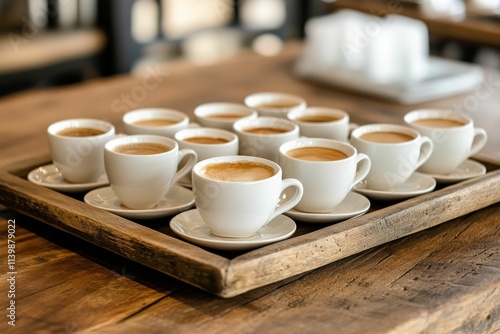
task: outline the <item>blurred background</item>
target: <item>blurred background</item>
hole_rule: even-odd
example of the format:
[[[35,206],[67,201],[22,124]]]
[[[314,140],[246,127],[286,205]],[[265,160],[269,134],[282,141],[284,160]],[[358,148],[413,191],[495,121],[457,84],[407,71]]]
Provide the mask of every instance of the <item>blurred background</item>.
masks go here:
[[[130,0],[0,0],[0,96],[33,88],[64,85],[99,77],[140,71],[150,65],[184,59],[196,66],[202,66],[224,60],[243,50],[250,50],[269,57],[279,54],[287,40],[304,39],[304,26],[309,18],[324,15],[347,8],[383,16],[391,8],[397,8],[396,14],[405,15],[424,21],[429,29],[430,52],[435,55],[476,63],[492,68],[500,69],[500,0],[364,0]]]

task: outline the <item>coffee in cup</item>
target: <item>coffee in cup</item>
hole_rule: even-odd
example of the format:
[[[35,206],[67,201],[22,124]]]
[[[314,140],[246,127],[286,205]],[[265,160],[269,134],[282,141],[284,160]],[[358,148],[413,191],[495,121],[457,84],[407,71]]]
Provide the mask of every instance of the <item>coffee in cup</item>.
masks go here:
[[[251,127],[243,129],[244,132],[254,134],[266,134],[264,135],[271,134],[279,134],[289,132],[289,130],[285,128],[262,127],[261,127]]]
[[[210,128],[217,128],[229,131],[233,131],[233,124],[237,121],[243,119],[252,119],[257,117],[257,113],[254,109],[249,108],[242,104],[225,102],[215,102],[211,103],[208,103],[197,106],[194,111],[195,120],[203,127]]]
[[[265,164],[253,161],[239,161],[235,162],[223,162],[210,164],[205,167],[202,172],[202,175],[208,178],[221,181],[234,182],[256,181],[265,179],[273,176],[275,172],[273,168]]]
[[[301,160],[312,161],[331,161],[342,160],[348,158],[347,154],[339,150],[332,148],[316,146],[311,146],[309,147],[303,147],[290,150],[286,152],[286,155],[293,158]]]
[[[257,111],[260,116],[285,118],[288,113],[295,110],[302,110],[306,108],[307,104],[305,99],[296,95],[276,92],[264,92],[260,93],[255,93],[247,96],[244,100],[245,105]]]
[[[240,139],[239,150],[240,154],[245,155],[261,157],[276,162],[278,161],[278,151],[280,146],[284,143],[299,137],[299,129],[296,124],[286,119],[273,117],[260,117],[250,120],[242,120],[235,122],[233,129]]]
[[[158,154],[162,153],[167,152],[173,148],[162,144],[145,142],[143,143],[135,143],[125,144],[115,147],[114,151],[118,153],[132,155],[143,155]]]
[[[247,238],[253,236],[261,228],[277,216],[291,209],[302,197],[303,189],[301,183],[295,179],[282,179],[282,171],[279,165],[269,160],[256,157],[238,155],[212,158],[201,161],[194,166],[192,175],[196,206],[203,220],[209,227],[213,235],[228,238]],[[277,205],[283,191],[292,191],[291,195]]]
[[[411,112],[405,115],[404,119],[406,124],[423,135],[428,137],[433,141],[434,147],[433,151],[430,157],[418,170],[426,173],[444,175],[451,173],[463,162],[480,151],[486,143],[487,139],[487,134],[485,130],[480,128],[474,127],[473,120],[468,116],[454,112],[450,110],[438,109],[419,109]]]
[[[176,133],[175,138],[179,145],[179,149],[191,149],[197,153],[198,161],[201,161],[209,158],[222,156],[237,155],[239,150],[239,138],[235,133],[217,128],[210,128],[200,127],[198,128],[191,128],[182,130]],[[189,173],[178,182],[187,186],[192,186],[191,173]]]
[[[103,130],[91,128],[81,127],[69,127],[71,128],[66,128],[59,131],[56,134],[60,136],[71,137],[89,137],[101,135],[105,133]]]
[[[355,148],[347,143],[330,139],[318,138],[301,138],[282,144],[279,150],[279,163],[282,167],[284,176],[298,179],[303,184],[304,192],[302,199],[294,208],[301,211],[316,213],[323,213],[330,212],[342,202],[353,187],[365,177],[370,169],[370,159],[364,154],[358,154]]]
[[[354,129],[351,135],[351,143],[359,152],[368,155],[371,161],[371,168],[366,179],[368,188],[371,189],[385,191],[394,191],[400,186],[405,183],[414,172],[420,166],[430,157],[433,147],[433,143],[429,138],[422,136],[416,131],[408,127],[394,124],[367,124]]]
[[[132,135],[145,134],[165,136],[170,138],[174,137],[175,133],[188,127],[189,123],[189,117],[185,114],[177,110],[162,108],[145,108],[131,111],[125,114],[123,117],[124,128],[126,133]]]
[[[349,116],[345,111],[337,109],[324,107],[307,107],[309,108],[291,111],[287,115],[288,119],[296,123],[299,127],[301,136],[316,138],[322,138],[333,139],[347,142],[349,133],[357,124],[350,124]]]
[[[133,135],[119,138],[110,141],[105,145],[104,158],[106,172],[112,189],[123,207],[130,209],[150,209],[155,207],[177,181],[191,171],[198,159],[194,150],[186,149],[179,150],[177,142],[169,138],[155,135]],[[183,167],[178,170],[179,162],[186,158],[187,160]]]
[[[378,143],[385,143],[389,144],[402,143],[410,141],[416,138],[411,135],[404,133],[400,132],[382,131],[375,131],[373,132],[365,133],[359,137],[360,139],[371,142]]]
[[[95,119],[69,119],[54,123],[48,127],[47,131],[50,151],[53,163],[66,181],[72,183],[79,184],[95,182],[105,174],[104,167],[103,156],[104,144],[115,137],[115,128],[111,123]]]
[[[202,144],[211,145],[224,144],[228,142],[228,140],[222,138],[208,137],[199,136],[195,137],[192,137],[184,139],[187,142],[197,144]]]

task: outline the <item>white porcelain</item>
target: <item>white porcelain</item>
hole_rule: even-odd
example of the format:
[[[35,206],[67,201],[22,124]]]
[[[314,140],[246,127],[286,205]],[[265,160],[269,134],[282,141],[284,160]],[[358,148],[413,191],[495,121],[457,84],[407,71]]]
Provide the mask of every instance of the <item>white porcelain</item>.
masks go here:
[[[429,176],[416,172],[414,172],[406,182],[398,186],[394,189],[390,191],[374,190],[367,187],[366,179],[353,188],[353,190],[368,197],[369,198],[375,200],[400,200],[409,198],[428,193],[434,190],[436,186],[436,180]]]
[[[168,192],[173,184],[190,172],[197,160],[196,152],[186,149],[180,151],[176,141],[167,137],[152,135],[133,135],[114,139],[105,145],[104,157],[106,173],[112,189],[123,205],[131,209],[149,209],[154,207]],[[117,146],[136,143],[157,143],[172,148],[168,151],[156,154],[140,155],[118,153],[115,150]],[[184,158],[188,159],[185,165],[178,170],[179,162]]]
[[[275,217],[287,211],[296,205],[302,196],[303,188],[300,182],[295,179],[282,179],[282,171],[279,165],[269,160],[255,157],[238,155],[212,158],[201,161],[194,166],[192,174],[196,206],[206,224],[210,227],[212,233],[219,236],[237,238],[250,237]],[[257,162],[271,167],[274,171],[274,175],[261,180],[240,182],[232,181],[223,181],[209,178],[204,175],[204,170],[207,165],[221,163],[236,163],[243,161]],[[290,187],[295,190],[286,203],[276,206],[282,192]]]
[[[432,174],[448,174],[452,172],[462,163],[472,156],[479,152],[485,146],[487,139],[487,132],[483,129],[474,127],[473,120],[468,116],[450,110],[442,109],[420,109],[407,113],[404,118],[405,123],[423,135],[428,137],[434,142],[434,149],[429,159],[418,170],[420,172]],[[443,118],[462,122],[466,125],[456,127],[442,128],[428,127],[412,124],[418,120],[431,118]]]
[[[56,166],[52,164],[41,166],[31,171],[27,177],[30,182],[55,190],[62,192],[69,193],[81,192],[86,191],[107,185],[108,181],[105,172],[94,182],[78,184],[66,182]]]
[[[349,116],[345,111],[333,108],[323,107],[309,107],[304,110],[295,110],[287,114],[287,118],[296,123],[299,127],[301,137],[302,136],[308,137],[333,139],[347,142],[349,133],[352,128],[349,122]],[[306,117],[308,116],[322,116],[331,117],[336,120],[315,122],[301,120],[300,117]]]
[[[486,167],[482,164],[478,162],[469,159],[459,165],[455,170],[448,174],[425,174],[432,177],[440,184],[449,184],[480,176],[486,174]]]
[[[253,119],[258,117],[258,112],[242,104],[226,102],[212,102],[199,105],[195,108],[194,113],[195,119],[202,127],[217,128],[229,131],[233,131],[233,125],[237,120],[244,119]]]
[[[464,0],[422,0],[420,4],[419,9],[425,17],[431,18],[452,17],[457,21],[461,20],[465,17],[466,13],[466,8]]]
[[[321,213],[324,212],[329,212],[342,202],[354,185],[361,181],[368,173],[370,169],[370,158],[364,154],[358,154],[355,148],[349,144],[342,142],[329,139],[319,138],[300,138],[289,142],[282,145],[279,150],[279,163],[283,170],[283,177],[288,178],[296,178],[302,183],[304,190],[302,198],[294,208],[301,211]],[[291,150],[305,147],[322,147],[334,149],[342,152],[347,155],[347,158],[341,160],[325,161],[311,161],[293,158],[286,154]]]
[[[351,144],[361,153],[368,155],[371,161],[371,168],[366,179],[368,188],[375,190],[393,191],[406,182],[415,171],[419,167],[429,158],[433,148],[433,143],[429,138],[422,136],[415,130],[408,127],[394,124],[367,124],[359,127],[352,131],[351,136]],[[405,134],[414,138],[406,142],[394,143],[381,143],[369,141],[360,138],[362,135],[374,132],[393,132]]]
[[[329,67],[318,61],[317,57],[311,56],[308,52],[304,52],[293,67],[294,75],[305,80],[319,82],[337,88],[353,91],[358,93],[396,102],[400,104],[409,105],[432,101],[464,93],[472,93],[481,84],[485,82],[485,71],[477,64],[463,62],[434,56],[430,56],[427,62],[427,69],[420,80],[397,82],[389,84],[381,84],[367,77],[362,71],[352,71],[345,67]]]
[[[179,149],[191,149],[195,151],[199,161],[214,157],[233,155],[238,155],[239,149],[239,138],[235,133],[225,130],[214,128],[199,127],[201,128],[191,128],[182,130],[176,133],[175,138],[179,145]],[[187,141],[187,139],[196,137],[200,137],[219,138],[228,141],[224,143],[211,144],[195,143]],[[191,173],[189,173],[177,182],[180,185],[191,187]]]
[[[366,44],[364,50],[359,50],[364,56],[364,64],[362,72],[368,80],[379,85],[389,85],[397,83],[407,84],[421,80],[425,77],[428,71],[429,45],[429,34],[426,24],[420,20],[404,16],[391,14],[384,17],[384,19],[373,16],[367,22],[377,20],[380,25],[376,37]],[[360,29],[366,31],[366,20],[365,24],[361,25]]]
[[[293,220],[283,215],[279,215],[273,219],[249,238],[239,239],[219,237],[212,234],[210,229],[201,217],[197,209],[193,209],[179,214],[170,220],[170,227],[175,234],[186,240],[201,246],[216,249],[229,251],[246,250],[257,248],[286,239],[293,235],[296,230],[296,225]]]
[[[96,182],[101,178],[104,173],[103,152],[104,145],[110,140],[115,137],[115,128],[111,123],[95,119],[69,119],[57,122],[50,125],[47,130],[50,152],[53,164],[55,165],[65,180],[71,183],[79,184]],[[104,131],[102,135],[83,137],[71,137],[58,135],[59,132],[68,128],[90,128]]]
[[[349,192],[342,202],[329,212],[319,213],[315,213],[305,212],[293,209],[283,213],[297,221],[311,223],[333,223],[345,220],[354,217],[362,215],[368,211],[371,205],[369,200],[364,196],[355,192]]]
[[[123,206],[120,201],[116,196],[111,187],[106,187],[95,189],[87,193],[84,197],[84,202],[90,205],[110,212],[129,219],[154,219],[163,217],[173,215],[190,208],[194,205],[194,194],[188,189],[174,185],[169,191],[157,204],[154,208],[148,209],[133,210]]]
[[[183,112],[171,109],[163,108],[145,108],[143,109],[137,109],[126,113],[122,119],[124,126],[125,132],[130,135],[134,135],[145,134],[165,136],[170,138],[174,138],[175,133],[183,129],[189,128],[189,117]],[[147,126],[134,124],[135,122],[147,120],[151,120],[152,119],[161,119],[175,122],[174,124],[163,126]]]
[[[307,103],[305,99],[299,96],[291,94],[276,92],[261,92],[257,93],[254,93],[245,97],[244,102],[245,105],[257,111],[259,116],[271,117],[275,117],[286,118],[287,114],[292,111],[299,110],[303,110],[307,107]],[[258,106],[263,103],[274,103],[272,102],[293,103],[294,107],[289,108],[277,109],[268,109]]]
[[[260,157],[277,162],[278,160],[278,152],[281,145],[291,140],[299,138],[299,126],[290,120],[274,117],[260,117],[250,120],[240,120],[236,122],[233,127],[234,131],[239,137],[239,154],[244,155]],[[245,131],[246,129],[257,128],[261,127],[266,128],[275,128],[284,130],[287,132],[270,134],[264,134],[250,133]]]

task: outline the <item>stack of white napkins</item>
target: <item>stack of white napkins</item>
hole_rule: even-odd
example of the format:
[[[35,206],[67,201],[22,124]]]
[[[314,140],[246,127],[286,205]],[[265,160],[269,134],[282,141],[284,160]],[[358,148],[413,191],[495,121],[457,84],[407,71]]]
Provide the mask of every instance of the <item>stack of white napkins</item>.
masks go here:
[[[323,81],[390,98],[406,103],[412,103],[464,91],[476,86],[482,79],[482,72],[477,66],[430,57],[429,50],[428,30],[425,24],[421,21],[399,15],[375,16],[352,10],[343,10],[329,15],[311,19],[307,22],[305,27],[306,37],[303,54],[296,67],[296,73],[300,76]],[[442,81],[448,78],[452,78],[453,83]]]

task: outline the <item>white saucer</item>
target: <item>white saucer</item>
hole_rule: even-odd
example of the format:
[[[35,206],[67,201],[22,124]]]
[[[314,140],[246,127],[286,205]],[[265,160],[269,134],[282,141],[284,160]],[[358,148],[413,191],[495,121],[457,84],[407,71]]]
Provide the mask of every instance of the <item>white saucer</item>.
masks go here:
[[[436,186],[436,180],[429,176],[416,172],[415,171],[405,183],[393,191],[385,191],[368,189],[366,185],[366,180],[364,180],[355,186],[354,186],[353,190],[357,192],[365,195],[371,199],[382,200],[399,200],[413,197],[433,191]]]
[[[33,183],[52,189],[63,192],[72,193],[77,192],[88,191],[100,187],[107,185],[109,183],[106,175],[104,174],[95,182],[79,184],[75,184],[65,181],[55,165],[49,164],[37,168],[31,171],[28,175],[28,180]]]
[[[256,248],[288,238],[296,231],[296,225],[293,220],[283,215],[279,215],[258,231],[254,236],[244,239],[236,239],[219,237],[212,235],[208,227],[202,219],[197,209],[187,211],[183,212],[172,218],[170,223],[170,227],[175,234],[184,239],[191,242],[205,247],[222,250],[246,250]]]
[[[292,209],[286,212],[285,215],[302,222],[321,223],[332,223],[348,219],[366,213],[370,207],[370,201],[363,195],[353,192],[349,192],[345,199],[337,206],[332,211],[324,213],[310,213]]]
[[[445,174],[436,174],[426,173],[424,174],[434,178],[438,183],[443,184],[447,184],[457,182],[479,176],[486,174],[486,167],[482,164],[478,162],[469,159],[464,162],[457,167],[452,173],[444,175]]]
[[[165,197],[158,203],[156,207],[151,209],[135,210],[126,208],[121,206],[120,202],[110,187],[105,187],[93,190],[88,193],[84,196],[84,202],[95,207],[111,212],[126,218],[135,219],[153,219],[176,214],[184,210],[188,209],[194,205],[194,195],[192,191],[180,186],[174,185]]]

